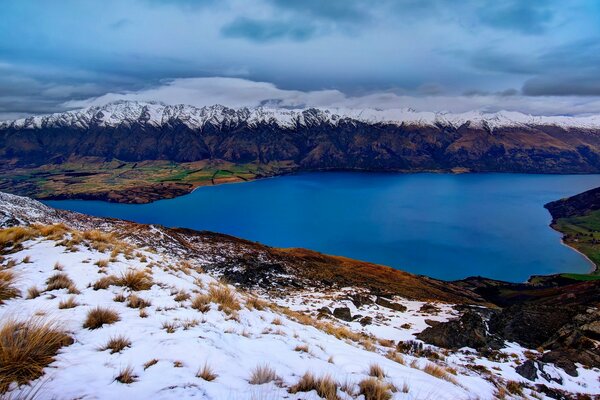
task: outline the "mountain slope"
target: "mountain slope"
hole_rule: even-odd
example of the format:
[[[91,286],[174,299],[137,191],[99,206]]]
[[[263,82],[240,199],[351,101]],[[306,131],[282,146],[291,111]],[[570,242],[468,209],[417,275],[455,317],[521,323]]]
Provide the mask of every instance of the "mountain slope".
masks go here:
[[[81,189],[71,193],[64,183],[95,183],[94,187],[104,186],[100,192],[88,196],[116,201],[143,202],[185,193],[200,185],[251,179],[296,171],[337,169],[383,171],[448,171],[453,169],[479,171],[550,173],[579,173],[600,172],[600,117],[537,117],[505,112],[491,114],[473,113],[457,114],[425,113],[408,110],[287,110],[262,108],[250,109],[232,109],[221,106],[198,108],[183,105],[169,106],[153,103],[119,102],[78,111],[0,123],[0,189],[41,197],[78,197],[86,194]],[[142,193],[136,197],[126,195],[127,189]],[[118,184],[112,189],[105,188],[109,179]],[[110,195],[110,191],[121,193],[122,198]],[[33,175],[34,179],[22,179],[27,175]],[[143,192],[155,193],[145,198]]]

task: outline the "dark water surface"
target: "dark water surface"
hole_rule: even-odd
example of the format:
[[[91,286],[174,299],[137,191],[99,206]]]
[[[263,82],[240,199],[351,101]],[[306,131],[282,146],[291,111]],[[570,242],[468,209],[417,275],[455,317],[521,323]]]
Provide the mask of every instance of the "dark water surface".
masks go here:
[[[98,216],[108,216],[140,222],[221,232],[279,247],[304,247],[331,254],[341,255],[391,266],[399,269],[443,279],[457,279],[475,275],[513,281],[523,281],[533,274],[548,274],[558,272],[588,272],[591,264],[581,255],[561,244],[559,234],[548,227],[551,217],[543,205],[547,202],[578,193],[600,185],[600,175],[446,174],[395,174],[330,172],[301,174],[246,183],[201,188],[186,196],[144,205],[113,204],[95,201],[47,201],[52,206]]]

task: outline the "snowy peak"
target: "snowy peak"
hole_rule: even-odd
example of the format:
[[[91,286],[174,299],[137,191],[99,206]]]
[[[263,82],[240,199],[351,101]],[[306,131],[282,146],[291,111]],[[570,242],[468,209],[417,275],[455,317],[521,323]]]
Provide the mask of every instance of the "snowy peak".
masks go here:
[[[494,113],[488,113],[477,111],[462,113],[447,113],[421,112],[410,109],[328,109],[324,108],[288,109],[262,107],[237,109],[219,105],[200,107],[182,104],[168,105],[158,102],[118,101],[101,106],[93,106],[88,108],[43,116],[38,116],[10,121],[0,122],[0,129],[32,129],[66,127],[74,127],[85,129],[91,126],[113,126],[139,124],[145,124],[158,127],[170,125],[174,123],[182,123],[193,129],[201,129],[208,124],[221,127],[271,125],[286,129],[293,129],[301,126],[328,125],[334,126],[343,121],[351,120],[369,124],[382,124],[430,126],[445,126],[457,128],[466,124],[492,130],[502,127],[527,127],[545,125],[551,125],[568,128],[600,129],[600,115],[583,117],[555,116],[548,117],[527,115],[519,112],[502,111]]]

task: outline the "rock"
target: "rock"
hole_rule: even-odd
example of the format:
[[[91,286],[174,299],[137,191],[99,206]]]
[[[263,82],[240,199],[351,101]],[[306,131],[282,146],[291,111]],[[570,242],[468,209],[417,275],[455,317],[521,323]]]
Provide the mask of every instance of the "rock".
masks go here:
[[[437,321],[429,319],[425,319],[424,321],[428,326],[433,327],[441,323],[440,321]]]
[[[372,324],[372,317],[368,316],[365,316],[359,320],[359,323],[363,326],[369,325]]]
[[[331,315],[332,313],[330,309],[327,307],[325,306],[318,309],[319,314],[326,314]]]
[[[333,311],[333,316],[337,318],[348,322],[352,321],[352,317],[350,309],[347,307],[338,307],[340,308],[335,308]]]
[[[528,360],[523,363],[515,368],[515,370],[518,374],[531,381],[535,381],[538,378],[536,362],[533,360]]]
[[[356,293],[349,296],[351,300],[356,308],[360,308],[364,305],[374,304],[370,296],[368,295],[360,294]]]
[[[502,340],[488,332],[486,323],[480,315],[472,311],[466,311],[460,318],[436,324],[427,328],[416,336],[417,338],[427,343],[446,348],[455,349],[466,347],[477,349],[500,349],[503,344]]]
[[[376,304],[396,311],[403,312],[407,311],[407,307],[401,304],[393,302],[385,298],[381,297],[378,296],[375,302]]]
[[[577,368],[575,364],[571,359],[569,355],[564,352],[558,351],[551,351],[544,354],[541,360],[546,363],[552,363],[557,367],[562,369],[569,375],[574,377],[578,376]]]
[[[440,308],[432,304],[428,303],[427,303],[422,306],[421,307],[419,310],[420,313],[429,314],[437,314],[442,311],[441,310]]]

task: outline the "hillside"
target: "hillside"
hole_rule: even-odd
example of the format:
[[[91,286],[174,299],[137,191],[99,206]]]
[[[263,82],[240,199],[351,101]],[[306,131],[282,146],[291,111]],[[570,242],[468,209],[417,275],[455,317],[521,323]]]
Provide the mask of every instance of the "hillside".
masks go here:
[[[142,203],[185,194],[199,186],[247,180],[299,171],[326,170],[409,171],[476,171],[550,173],[587,173],[600,171],[600,120],[596,117],[535,117],[513,112],[452,114],[415,112],[411,110],[334,110],[322,109],[288,110],[263,108],[249,109],[234,109],[218,106],[199,108],[184,105],[170,106],[154,103],[118,102],[99,107],[0,123],[0,190],[42,198],[82,198],[134,203]]]
[[[479,281],[443,282],[374,265],[299,249],[277,249],[219,234],[143,225],[112,219],[104,219],[53,209],[26,198],[0,193],[0,361],[0,391],[15,396],[34,390],[35,398],[113,398],[292,399],[403,399],[582,398],[599,392],[597,348],[573,351],[595,328],[585,322],[585,309],[598,304],[596,283],[587,283],[589,296],[565,297],[561,286],[547,296],[542,289],[536,296],[540,301],[531,312],[512,311]],[[531,333],[527,316],[554,313],[561,301],[573,310],[567,322]],[[26,350],[34,354],[25,365],[10,355]],[[535,286],[513,287],[515,293],[535,292]],[[525,307],[520,294],[509,303],[516,307]],[[550,342],[542,336],[556,331],[559,336]],[[18,337],[20,345],[5,345]],[[538,347],[540,343],[547,343],[549,352]],[[570,292],[584,293],[583,286]],[[14,379],[25,386],[10,384]],[[43,335],[31,336],[42,329]]]

